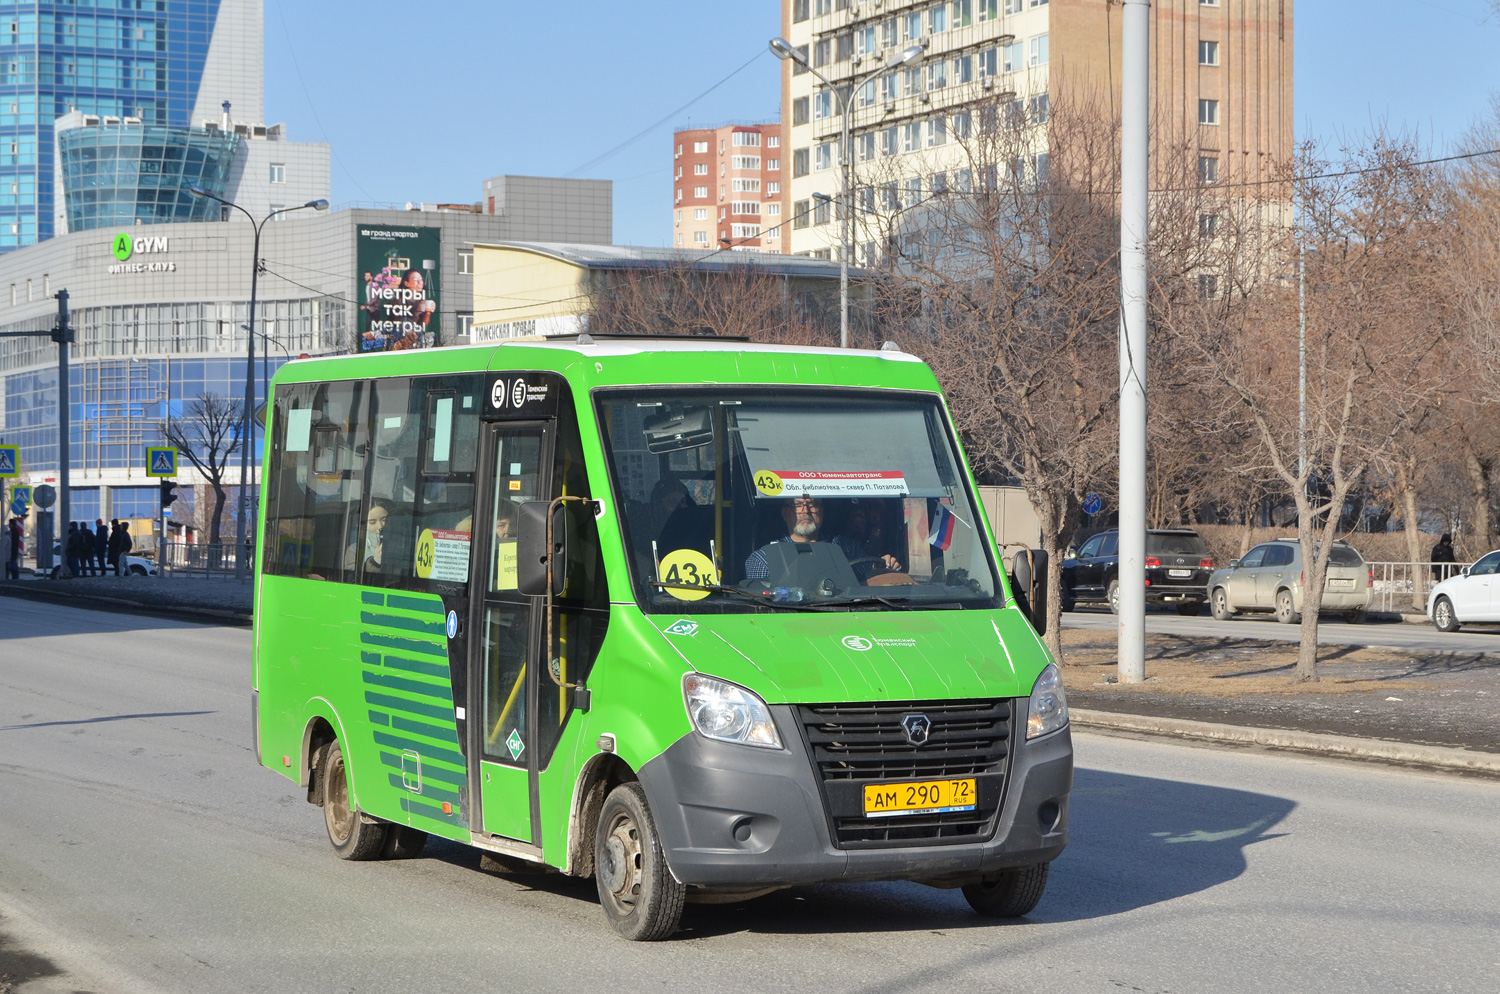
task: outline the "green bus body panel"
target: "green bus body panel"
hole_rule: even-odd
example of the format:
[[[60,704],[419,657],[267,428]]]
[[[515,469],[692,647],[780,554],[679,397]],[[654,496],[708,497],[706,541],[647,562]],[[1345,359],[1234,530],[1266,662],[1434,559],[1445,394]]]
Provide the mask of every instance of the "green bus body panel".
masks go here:
[[[618,757],[636,771],[691,730],[681,692],[681,676],[694,670],[744,686],[772,704],[1024,697],[1051,657],[1018,609],[744,614],[696,614],[686,601],[680,614],[645,615],[635,603],[591,394],[598,387],[653,385],[757,384],[898,389],[938,393],[938,384],[929,367],[905,354],[725,346],[654,349],[645,341],[578,347],[515,343],[288,362],[274,376],[274,384],[508,370],[551,370],[569,380],[591,486],[607,506],[598,524],[612,607],[606,638],[586,682],[593,696],[590,711],[572,713],[539,785],[544,853],[555,866],[566,864],[569,828],[581,769],[599,754],[599,736],[612,734]],[[448,669],[465,661],[449,660],[438,596],[257,574],[254,686],[259,693],[262,762],[295,780],[302,774],[304,730],[319,716],[330,722],[343,740],[354,800],[367,814],[467,842],[469,813],[459,804],[466,773],[456,731]],[[406,789],[401,760],[404,749],[421,754],[422,794]],[[697,624],[691,635],[664,631],[682,619]],[[265,535],[264,504],[257,534]]]

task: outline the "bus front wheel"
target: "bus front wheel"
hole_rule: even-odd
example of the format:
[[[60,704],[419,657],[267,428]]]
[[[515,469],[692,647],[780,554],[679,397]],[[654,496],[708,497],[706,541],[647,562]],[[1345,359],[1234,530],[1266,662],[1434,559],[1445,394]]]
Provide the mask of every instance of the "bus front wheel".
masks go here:
[[[342,858],[350,860],[371,860],[380,858],[387,844],[389,824],[382,822],[370,822],[351,806],[346,766],[339,741],[335,740],[326,747],[322,777],[323,809],[328,837],[336,853]]]
[[[671,876],[643,791],[638,783],[624,783],[612,790],[605,800],[598,821],[594,848],[595,877],[601,904],[612,927],[625,938],[636,941],[653,941],[669,937],[679,926],[687,889]]]
[[[992,917],[1013,918],[1024,916],[1033,910],[1039,902],[1045,889],[1050,863],[1008,869],[963,886],[962,893],[976,912]]]

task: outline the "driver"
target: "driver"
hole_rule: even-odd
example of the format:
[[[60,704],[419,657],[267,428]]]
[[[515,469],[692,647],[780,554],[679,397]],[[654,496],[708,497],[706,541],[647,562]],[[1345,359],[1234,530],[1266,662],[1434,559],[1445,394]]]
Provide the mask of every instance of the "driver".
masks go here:
[[[789,542],[806,543],[819,541],[823,517],[823,504],[822,499],[805,494],[784,503],[781,511],[788,533],[785,537],[773,540],[773,544],[777,542]],[[854,562],[855,560],[871,558],[856,540],[843,536],[836,536],[821,540],[830,542],[839,548],[851,563],[857,578],[863,584],[879,564],[889,570],[900,571],[901,565],[892,555],[883,555],[869,562]],[[764,547],[750,554],[745,563],[745,579],[770,579],[770,568]]]

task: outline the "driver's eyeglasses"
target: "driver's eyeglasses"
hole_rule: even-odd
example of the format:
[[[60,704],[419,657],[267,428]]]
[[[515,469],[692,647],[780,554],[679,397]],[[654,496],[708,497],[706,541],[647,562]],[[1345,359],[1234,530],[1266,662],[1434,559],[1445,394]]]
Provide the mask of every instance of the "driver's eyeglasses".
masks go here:
[[[817,510],[821,509],[821,501],[809,498],[799,498],[793,500],[793,506],[798,509],[806,509]]]

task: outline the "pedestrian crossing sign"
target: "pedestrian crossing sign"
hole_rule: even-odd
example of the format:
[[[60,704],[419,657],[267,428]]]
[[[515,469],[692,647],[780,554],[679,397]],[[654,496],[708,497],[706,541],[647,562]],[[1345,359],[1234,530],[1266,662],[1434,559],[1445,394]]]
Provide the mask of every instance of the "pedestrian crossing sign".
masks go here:
[[[177,475],[177,449],[168,447],[159,447],[155,448],[147,448],[147,475],[157,477],[173,477]]]
[[[0,446],[0,477],[11,477],[18,476],[20,472],[20,459],[19,446],[15,445]]]

